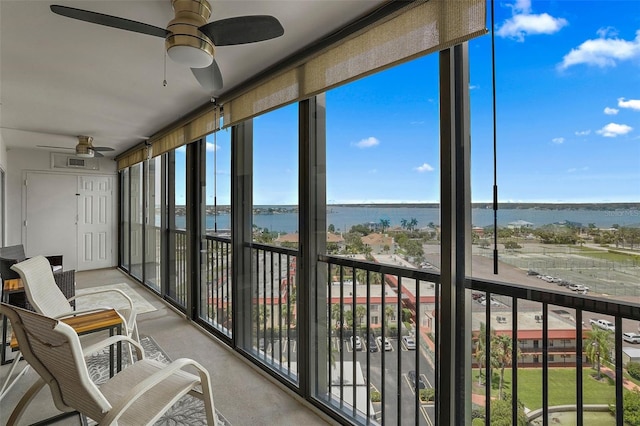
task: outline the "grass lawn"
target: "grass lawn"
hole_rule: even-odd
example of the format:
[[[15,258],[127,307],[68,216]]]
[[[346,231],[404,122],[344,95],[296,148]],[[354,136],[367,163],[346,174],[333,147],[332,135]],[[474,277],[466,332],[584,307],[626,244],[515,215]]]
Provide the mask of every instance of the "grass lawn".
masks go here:
[[[638,254],[629,254],[618,252],[611,252],[603,250],[595,250],[592,248],[576,246],[576,249],[581,252],[580,255],[593,258],[606,260],[614,262],[619,262],[623,263],[633,261],[637,262],[638,258]],[[612,246],[611,250],[616,250]]]
[[[549,373],[549,406],[576,404],[576,378],[575,368],[550,368]],[[603,379],[599,381],[595,380],[596,371],[590,368],[583,368],[583,396],[584,404],[606,404],[615,403],[615,384],[613,380],[603,375]],[[542,407],[542,369],[536,368],[523,368],[518,370],[518,397],[528,409],[534,410]],[[478,385],[478,370],[474,369],[473,392],[484,395],[485,390],[483,385]],[[505,371],[504,384],[504,392],[511,394],[511,371],[508,367]],[[499,376],[499,371],[495,371],[492,383],[492,396],[498,398]]]

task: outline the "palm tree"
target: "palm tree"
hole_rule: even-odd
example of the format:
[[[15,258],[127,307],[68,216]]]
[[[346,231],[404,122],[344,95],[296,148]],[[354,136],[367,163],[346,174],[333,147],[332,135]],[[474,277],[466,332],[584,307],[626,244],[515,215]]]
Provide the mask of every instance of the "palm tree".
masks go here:
[[[610,360],[610,355],[612,344],[612,333],[608,331],[592,325],[592,330],[588,332],[587,339],[585,343],[585,351],[587,358],[591,363],[595,362],[597,371],[597,380],[601,380],[601,372],[600,370],[601,360],[606,362]]]
[[[333,304],[331,308],[331,318],[335,320],[336,324],[339,324],[341,316],[341,312],[342,312],[340,304]],[[335,327],[338,328],[338,326]]]
[[[486,324],[483,322],[481,322],[475,349],[474,354],[476,361],[480,367],[478,378],[479,379],[478,384],[481,385],[482,375],[482,371],[486,365]],[[495,333],[492,329],[490,333]]]
[[[504,372],[506,365],[510,364],[512,360],[512,353],[513,345],[512,338],[507,335],[496,335],[491,338],[492,352],[492,357],[495,356],[496,363],[500,366],[499,398],[501,401],[503,398]]]
[[[385,309],[385,319],[386,323],[387,333],[388,335],[389,322],[394,315],[395,312],[392,306],[386,306]]]
[[[382,227],[382,233],[384,233],[385,229],[389,228],[390,224],[390,220],[388,219],[380,219],[381,229]]]
[[[404,218],[400,220],[402,229],[406,229],[407,227],[408,221]]]
[[[362,305],[357,305],[356,308],[356,314],[357,324],[359,328],[360,328],[362,324],[362,320],[366,317],[367,313],[367,309],[366,306]]]
[[[411,219],[409,223],[409,228],[410,230],[414,230],[417,226],[418,222],[416,218],[411,218]]]

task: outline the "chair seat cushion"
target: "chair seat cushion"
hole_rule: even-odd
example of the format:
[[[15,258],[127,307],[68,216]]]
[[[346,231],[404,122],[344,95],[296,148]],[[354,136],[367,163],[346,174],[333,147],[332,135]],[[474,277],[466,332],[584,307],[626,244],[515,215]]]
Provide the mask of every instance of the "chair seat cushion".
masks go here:
[[[142,425],[154,422],[169,408],[196,385],[200,383],[200,377],[181,370],[176,372],[142,395],[125,413],[119,420],[118,425]],[[143,359],[128,367],[100,386],[100,390],[113,407],[126,397],[132,388],[151,375],[168,366],[158,361],[147,359]]]

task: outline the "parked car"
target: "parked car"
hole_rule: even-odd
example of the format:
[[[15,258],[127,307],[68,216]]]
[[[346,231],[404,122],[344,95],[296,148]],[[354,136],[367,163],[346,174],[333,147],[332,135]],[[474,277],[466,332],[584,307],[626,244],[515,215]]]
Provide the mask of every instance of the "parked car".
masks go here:
[[[373,334],[370,334],[369,337],[368,346],[369,348],[369,352],[377,352],[378,350],[378,346],[376,342],[376,340]]]
[[[630,343],[636,344],[640,344],[640,334],[630,332],[626,332],[622,334],[622,336],[623,340]]]
[[[392,350],[392,346],[389,340],[385,336],[384,341],[384,350],[386,351],[390,351]],[[380,336],[378,336],[376,340],[377,340],[378,345],[381,347],[383,346],[382,341],[382,337]]]
[[[584,292],[589,290],[589,288],[581,284],[572,284],[568,286],[568,289],[573,291],[580,292]]]
[[[411,336],[403,336],[402,339],[405,345],[408,350],[415,350],[416,348],[416,344],[415,339]]]
[[[407,375],[408,378],[414,389],[416,389],[416,381],[417,383],[417,388],[420,389],[425,389],[426,385],[420,376],[418,376],[415,370],[410,370]]]
[[[362,349],[362,343],[360,337],[361,336],[355,336],[355,345],[354,342],[354,336],[351,336],[350,341],[351,344],[355,351],[361,351]]]
[[[615,331],[615,324],[610,321],[602,319],[591,319],[590,321],[590,325],[598,327],[602,329],[611,331]]]
[[[529,269],[527,272],[527,275],[532,276],[538,276],[541,275],[537,272],[533,270]]]

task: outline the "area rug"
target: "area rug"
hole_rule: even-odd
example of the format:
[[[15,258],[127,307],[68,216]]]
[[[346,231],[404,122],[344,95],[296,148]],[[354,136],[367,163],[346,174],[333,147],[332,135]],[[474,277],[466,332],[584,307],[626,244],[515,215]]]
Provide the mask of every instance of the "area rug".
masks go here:
[[[207,425],[203,402],[197,398],[189,395],[186,395],[169,409],[164,415],[156,424],[156,426],[197,425]],[[93,381],[98,384],[102,383],[109,378],[109,349],[106,348],[100,352],[91,355],[86,358],[90,376]],[[144,349],[145,357],[159,361],[167,364],[172,361],[168,356],[150,336],[141,336],[140,341]],[[216,410],[219,425],[224,426],[230,426],[231,424],[227,419]],[[128,354],[123,350],[122,362],[124,367],[129,363]]]
[[[113,307],[115,310],[128,308],[128,302],[116,292],[106,292],[80,297],[76,303],[76,310],[82,310],[100,307]],[[82,289],[76,289],[76,297],[97,291],[113,289],[117,289],[123,291],[132,301],[137,314],[140,314],[154,311],[157,309],[135,291],[132,287],[125,283],[106,285]]]

